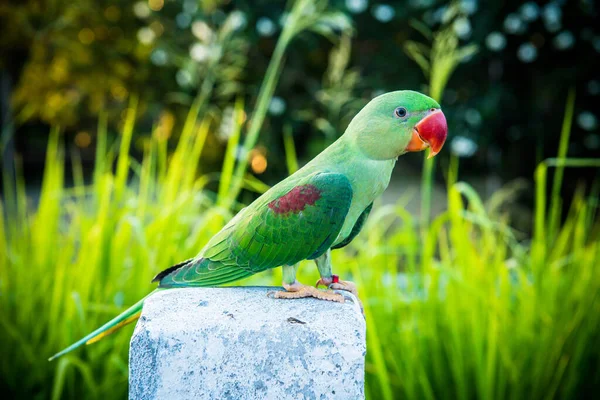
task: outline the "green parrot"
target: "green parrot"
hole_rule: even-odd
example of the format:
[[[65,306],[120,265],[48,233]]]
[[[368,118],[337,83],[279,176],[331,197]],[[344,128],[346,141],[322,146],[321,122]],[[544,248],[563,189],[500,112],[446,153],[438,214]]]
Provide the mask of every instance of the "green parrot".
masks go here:
[[[344,297],[333,290],[357,291],[353,282],[340,280],[332,271],[330,252],[349,244],[360,231],[371,210],[374,201],[387,188],[396,160],[400,155],[430,148],[430,158],[441,150],[447,135],[446,119],[437,102],[422,94],[412,91],[395,91],[375,97],[354,117],[341,137],[302,168],[270,189],[241,211],[209,241],[196,257],[173,266],[159,273],[152,281],[158,283],[157,290],[186,287],[211,287],[235,281],[263,271],[281,266],[283,270],[283,291],[273,292],[272,297],[283,299],[310,297],[343,303]],[[140,315],[145,297],[115,318],[75,343],[50,358],[55,359],[83,345],[92,343],[137,319]],[[315,287],[304,285],[296,280],[297,263],[307,259],[315,261],[320,277]],[[332,290],[319,290],[319,284]]]

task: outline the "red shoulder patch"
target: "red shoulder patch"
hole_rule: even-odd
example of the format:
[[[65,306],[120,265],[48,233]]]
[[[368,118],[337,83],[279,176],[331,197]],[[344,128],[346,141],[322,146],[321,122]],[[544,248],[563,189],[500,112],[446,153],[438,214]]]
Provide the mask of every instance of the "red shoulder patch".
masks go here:
[[[276,214],[297,213],[305,209],[307,206],[315,204],[317,200],[321,198],[321,191],[314,185],[307,184],[296,187],[283,196],[270,202],[267,206]]]

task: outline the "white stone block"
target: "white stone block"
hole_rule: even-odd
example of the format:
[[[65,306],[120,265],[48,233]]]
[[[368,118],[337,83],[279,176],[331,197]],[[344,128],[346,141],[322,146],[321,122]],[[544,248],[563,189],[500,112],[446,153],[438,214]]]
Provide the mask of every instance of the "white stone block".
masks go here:
[[[355,298],[347,292],[345,304],[313,299],[284,300],[267,297],[267,292],[280,288],[251,287],[231,287],[227,288],[196,288],[172,289],[159,292],[147,299],[131,340],[130,351],[130,398],[135,400],[235,399],[364,399],[364,362],[366,350],[365,338],[366,334],[365,322]]]

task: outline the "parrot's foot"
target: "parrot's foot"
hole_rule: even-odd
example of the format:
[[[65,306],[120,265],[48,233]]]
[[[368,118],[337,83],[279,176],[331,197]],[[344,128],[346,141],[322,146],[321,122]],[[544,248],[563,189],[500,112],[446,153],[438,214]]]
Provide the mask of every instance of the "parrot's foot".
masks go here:
[[[323,291],[313,287],[304,285],[298,282],[291,284],[282,284],[286,291],[269,292],[268,295],[274,298],[285,299],[295,299],[300,298],[313,297],[318,299],[344,303],[344,296],[340,294],[334,293],[331,291]]]
[[[318,287],[320,285],[325,286],[333,290],[342,290],[350,292],[358,298],[358,294],[356,286],[353,282],[339,280],[339,277],[337,275],[333,275],[330,277],[321,277],[316,283],[315,287]]]

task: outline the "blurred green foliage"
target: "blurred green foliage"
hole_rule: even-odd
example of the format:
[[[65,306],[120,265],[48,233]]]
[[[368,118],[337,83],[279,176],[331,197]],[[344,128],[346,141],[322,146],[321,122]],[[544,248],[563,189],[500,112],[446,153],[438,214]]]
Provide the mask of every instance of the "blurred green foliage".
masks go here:
[[[310,158],[339,135],[358,108],[376,94],[405,87],[427,92],[429,33],[446,25],[467,52],[476,44],[479,51],[466,57],[441,100],[450,123],[449,151],[463,159],[466,168],[476,174],[490,172],[504,180],[529,175],[537,163],[552,153],[559,135],[551,128],[560,123],[562,99],[570,86],[579,92],[569,156],[591,156],[600,150],[599,124],[596,110],[591,106],[600,96],[599,64],[600,38],[596,21],[598,10],[596,3],[584,0],[567,4],[566,0],[501,2],[414,0],[402,2],[364,0],[333,0],[327,5],[330,17],[309,29],[320,35],[305,33],[293,40],[260,136],[261,152],[267,155],[270,167],[283,167],[281,132],[290,126],[301,158]],[[44,136],[37,123],[63,127],[67,137],[82,149],[95,146],[97,113],[106,113],[109,130],[114,136],[123,124],[129,94],[139,96],[141,115],[138,134],[146,140],[154,125],[166,120],[179,132],[189,107],[201,92],[206,99],[201,112],[209,114],[217,126],[232,109],[235,98],[241,96],[251,105],[286,21],[286,1],[168,0],[110,0],[71,2],[60,0],[9,0],[0,5],[0,19],[2,23],[0,71],[12,81],[13,89],[9,96],[17,128],[17,147],[37,146],[30,136]],[[214,154],[205,161],[216,169],[227,139],[214,130],[209,141]],[[282,168],[267,168],[267,180],[282,178]],[[144,140],[133,138],[134,148],[142,152]],[[580,178],[591,180],[596,173],[582,170]],[[568,176],[567,182],[573,193],[575,176]],[[314,5],[322,9],[326,4],[322,0]]]
[[[40,120],[49,124],[70,127],[82,124],[102,111],[111,110],[111,117],[116,116],[130,92],[146,83],[152,76],[152,66],[147,62],[149,51],[136,40],[135,33],[143,24],[136,18],[128,2],[84,1],[78,2],[56,1],[11,1],[0,6],[0,15],[4,24],[0,45],[4,55],[1,67],[10,72],[17,81],[12,96],[16,124],[32,120]]]

